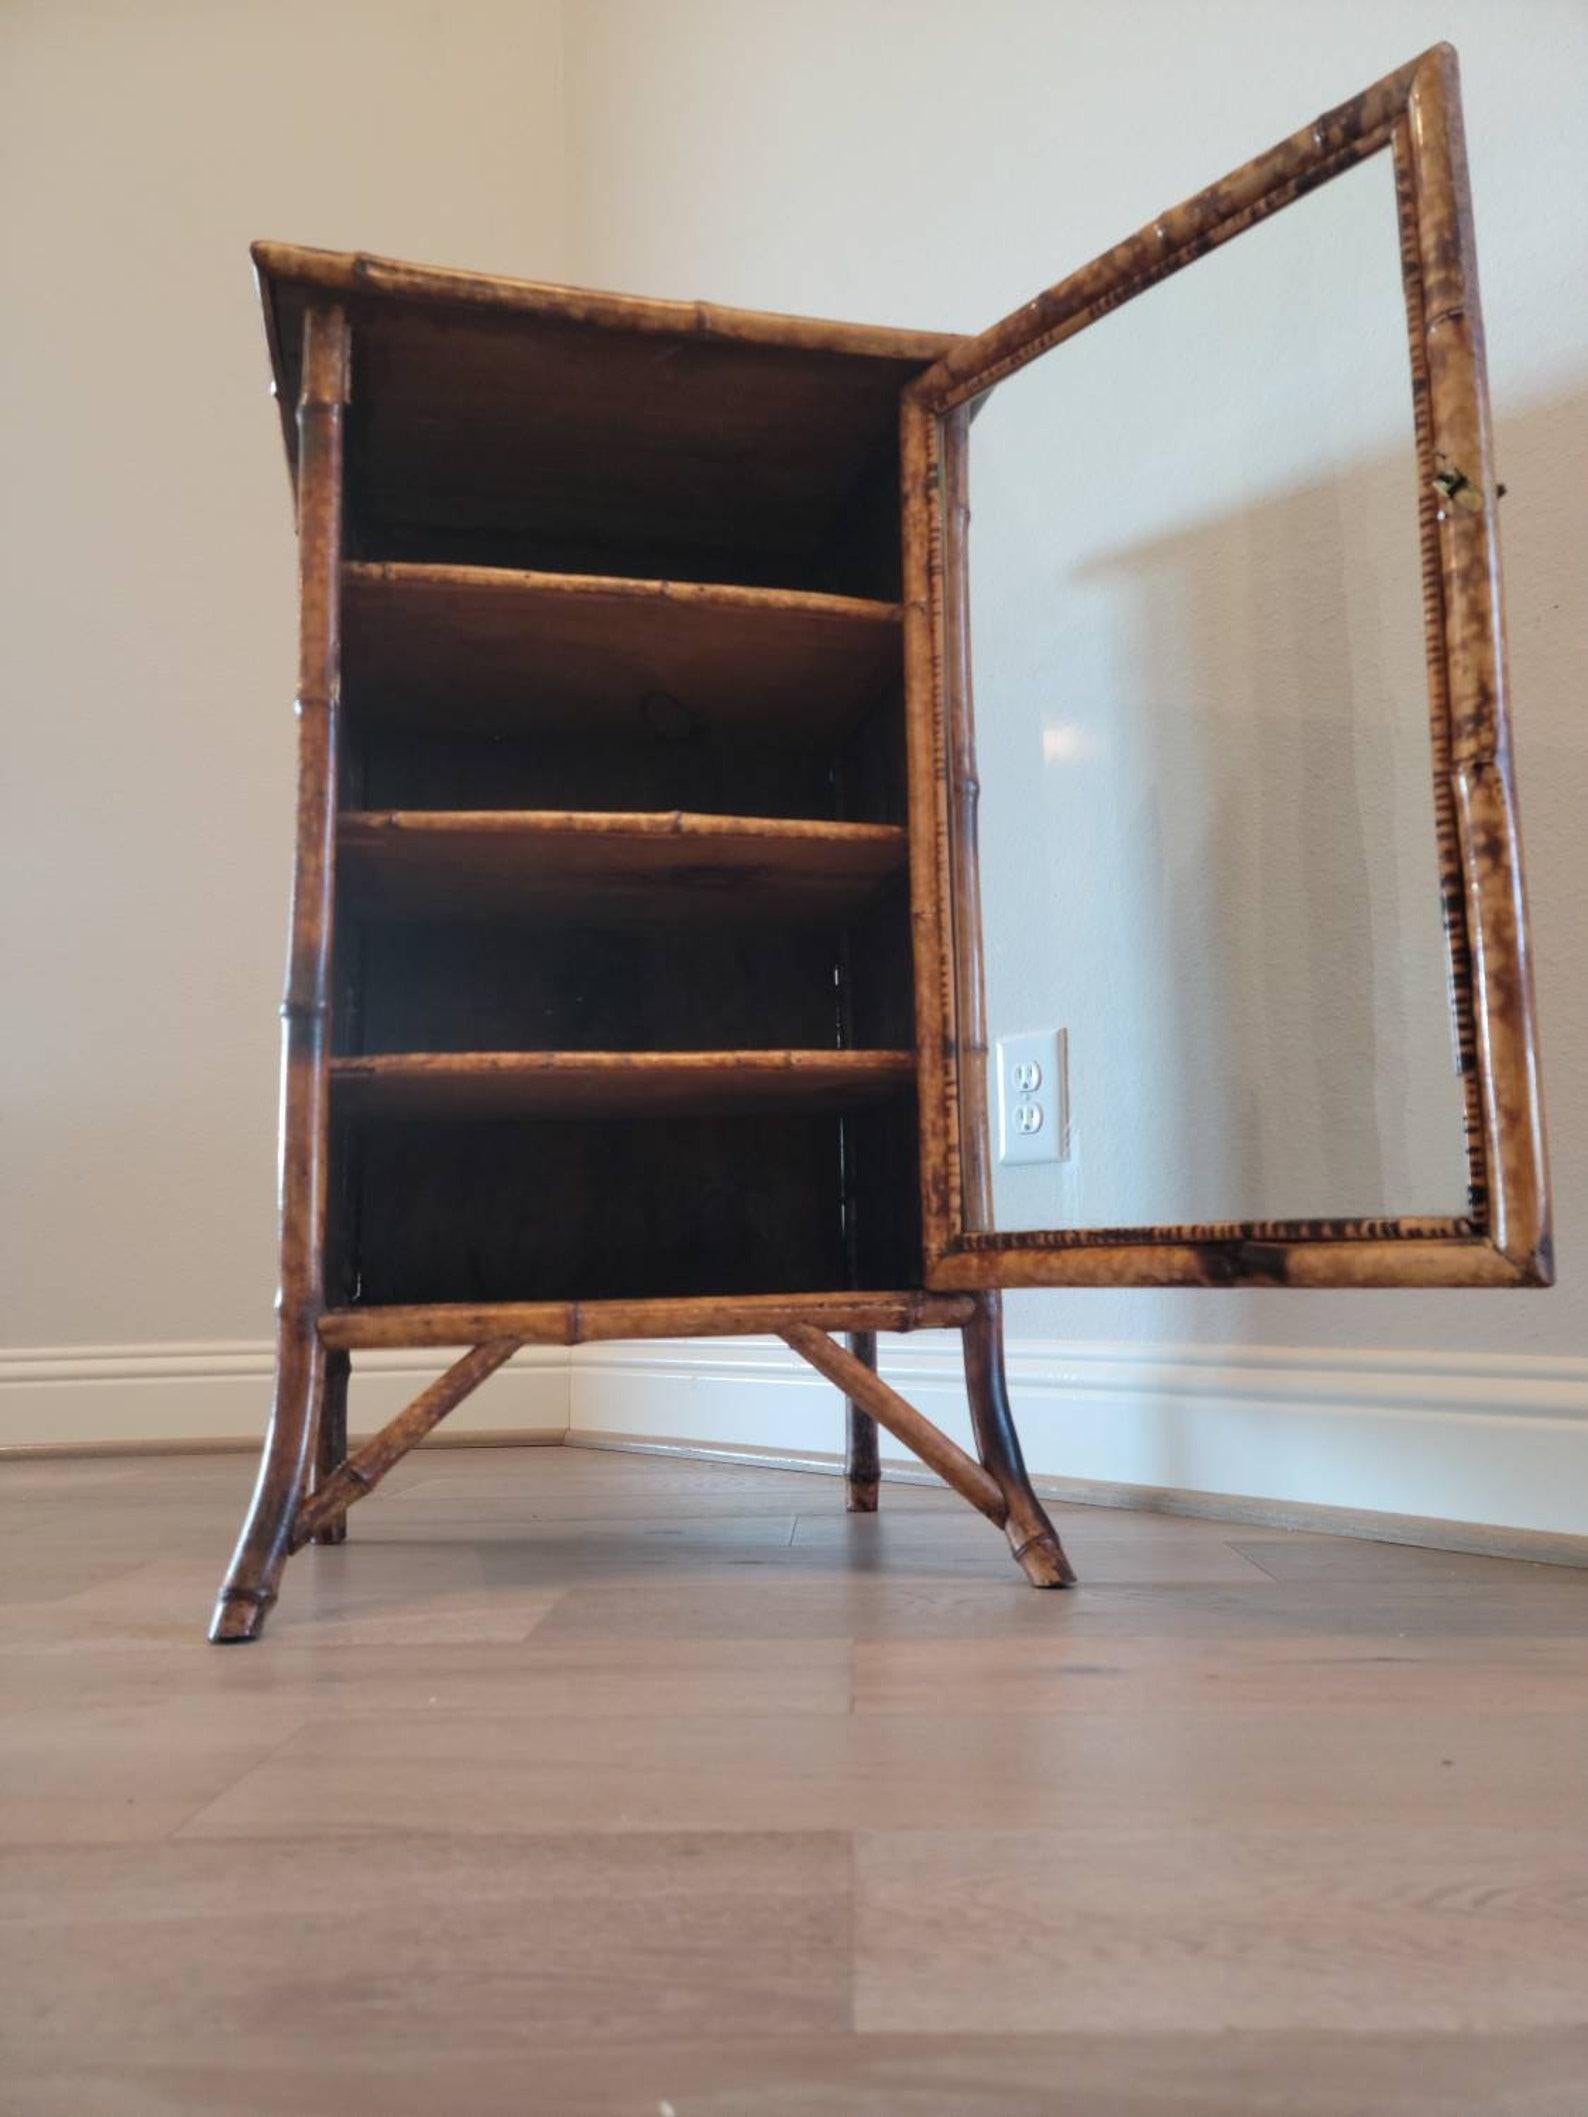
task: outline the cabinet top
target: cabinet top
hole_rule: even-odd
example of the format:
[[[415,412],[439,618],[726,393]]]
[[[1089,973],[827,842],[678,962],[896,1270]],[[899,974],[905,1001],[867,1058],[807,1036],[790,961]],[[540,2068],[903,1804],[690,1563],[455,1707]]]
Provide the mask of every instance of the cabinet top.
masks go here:
[[[251,246],[275,351],[284,312],[317,292],[369,304],[435,305],[467,316],[536,318],[544,321],[881,360],[924,367],[958,344],[958,335],[846,323],[691,301],[670,301],[399,261],[359,252],[339,252],[262,239]]]
[[[253,246],[287,454],[295,462],[304,312],[316,302],[344,305],[353,333],[348,458],[367,550],[384,557],[483,558],[482,532],[522,528],[526,491],[535,491],[543,518],[558,522],[555,565],[561,571],[611,572],[616,529],[635,546],[627,571],[683,568],[684,577],[765,580],[784,586],[822,587],[825,548],[851,526],[856,495],[882,463],[896,460],[902,391],[960,340],[951,337],[656,300],[417,266],[365,255],[258,242]],[[533,566],[549,562],[539,543],[496,537],[497,563]],[[749,546],[769,570],[745,573]]]

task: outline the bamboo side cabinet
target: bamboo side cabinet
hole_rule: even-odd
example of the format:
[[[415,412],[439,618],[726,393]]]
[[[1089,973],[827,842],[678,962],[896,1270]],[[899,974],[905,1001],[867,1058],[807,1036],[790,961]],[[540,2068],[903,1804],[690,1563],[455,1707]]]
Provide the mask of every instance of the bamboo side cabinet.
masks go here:
[[[257,1637],[291,1550],[344,1537],[347,1507],[523,1343],[775,1330],[848,1398],[848,1504],[876,1507],[880,1423],[1003,1529],[1028,1580],[1052,1588],[1074,1577],[1026,1476],[1004,1386],[1000,1289],[1007,1286],[1512,1287],[1550,1284],[1554,1258],[1506,675],[1483,337],[1455,53],[1441,45],[1284,139],[970,340],[616,297],[265,243],[255,250],[297,504],[301,607],[297,851],[284,1017],[277,1385],[258,1484],[211,1626],[217,1642]],[[1423,593],[1432,807],[1468,1170],[1466,1210],[1119,1228],[1003,1228],[992,1209],[968,606],[968,430],[975,401],[1019,368],[1374,155],[1387,157],[1402,276]],[[876,1376],[878,1330],[962,1331],[975,1460]],[[345,1400],[352,1355],[375,1345],[467,1347],[461,1358],[380,1434],[348,1453]]]
[[[778,1330],[849,1396],[849,1503],[875,1507],[879,1419],[1005,1529],[1028,1578],[1052,1586],[1070,1574],[1023,1469],[1004,1391],[997,1296],[923,1290],[910,890],[912,816],[903,699],[899,393],[954,340],[608,297],[261,244],[256,250],[297,501],[301,590],[299,845],[285,1005],[278,1389],[261,1477],[211,1632],[221,1642],[256,1636],[291,1549],[344,1536],[347,1506],[521,1343]],[[975,1463],[875,1376],[876,1331],[959,1326],[982,1444]],[[374,1443],[346,1454],[349,1359],[363,1346],[453,1344],[473,1349]]]

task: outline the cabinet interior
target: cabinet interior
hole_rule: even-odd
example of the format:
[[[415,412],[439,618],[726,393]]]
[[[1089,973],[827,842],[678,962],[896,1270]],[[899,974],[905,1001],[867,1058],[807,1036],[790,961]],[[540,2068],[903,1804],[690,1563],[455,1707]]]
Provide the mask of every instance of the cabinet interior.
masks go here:
[[[885,358],[393,305],[354,316],[343,599],[328,1295],[336,1305],[663,1297],[911,1286],[920,1272],[899,583],[897,403],[911,364]]]

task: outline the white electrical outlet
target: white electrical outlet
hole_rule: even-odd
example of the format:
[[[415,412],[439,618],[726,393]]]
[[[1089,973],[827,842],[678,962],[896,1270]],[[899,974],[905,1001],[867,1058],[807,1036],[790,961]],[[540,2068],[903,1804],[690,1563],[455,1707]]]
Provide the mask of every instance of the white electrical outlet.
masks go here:
[[[996,1043],[999,1162],[1007,1164],[1061,1161],[1068,1157],[1068,1105],[1066,1071],[1066,1033],[1060,1029],[1000,1037]]]

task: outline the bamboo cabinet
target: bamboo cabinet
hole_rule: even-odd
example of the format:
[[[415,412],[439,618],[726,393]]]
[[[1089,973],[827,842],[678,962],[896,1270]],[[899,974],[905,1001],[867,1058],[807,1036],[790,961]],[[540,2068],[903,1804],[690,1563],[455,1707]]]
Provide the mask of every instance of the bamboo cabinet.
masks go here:
[[[1507,1286],[1547,1284],[1551,1265],[1525,912],[1508,736],[1489,420],[1453,53],[1442,46],[1163,217],[974,339],[594,294],[262,242],[255,251],[296,499],[300,562],[298,848],[284,1017],[277,1386],[258,1485],[211,1627],[217,1642],[257,1637],[291,1551],[345,1536],[347,1508],[521,1345],[775,1331],[847,1398],[849,1506],[876,1507],[879,1424],[999,1526],[1034,1586],[1074,1578],[1026,1474],[1004,1383],[999,1289],[1006,1286]],[[1336,1199],[1143,1220],[1034,1206],[1006,1172],[1009,1081],[990,1077],[1001,1019],[991,866],[977,848],[1016,693],[983,679],[969,499],[978,491],[977,415],[1084,330],[1376,155],[1389,168],[1408,350],[1427,677],[1418,717],[1432,822],[1426,889],[1447,950],[1461,1197],[1339,1210]],[[876,1374],[876,1334],[926,1326],[962,1332],[975,1456],[940,1432]],[[348,1451],[349,1363],[380,1346],[457,1347],[459,1359],[381,1434]]]

